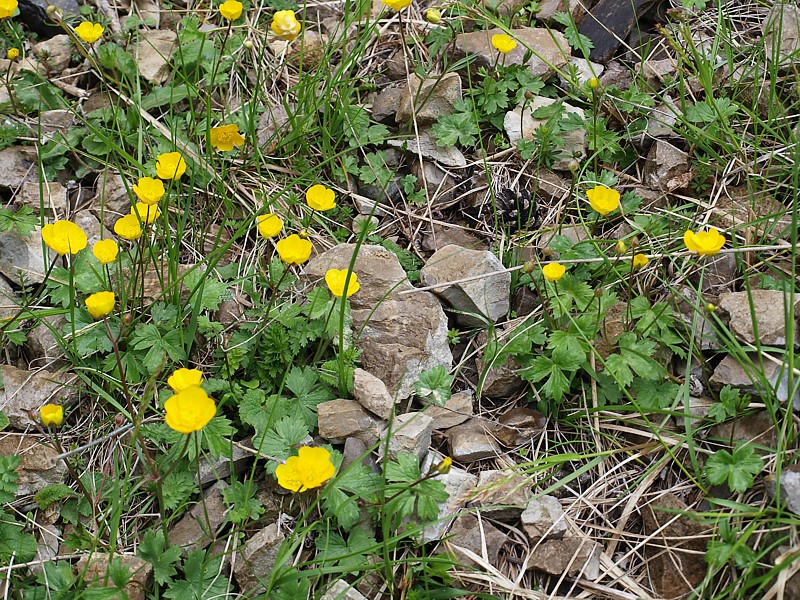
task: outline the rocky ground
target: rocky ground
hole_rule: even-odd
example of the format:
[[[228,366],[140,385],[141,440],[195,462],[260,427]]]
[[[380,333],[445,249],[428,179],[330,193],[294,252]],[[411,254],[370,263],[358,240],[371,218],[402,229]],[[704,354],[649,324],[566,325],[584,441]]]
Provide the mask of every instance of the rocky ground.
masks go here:
[[[366,13],[379,17],[377,34],[333,3],[304,5],[302,36],[289,44],[265,34],[272,6],[248,6],[220,91],[208,93],[215,110],[254,111],[247,134],[254,148],[223,165],[187,144],[196,178],[168,218],[189,216],[175,264],[142,275],[142,305],[195,306],[210,323],[181,361],[164,346],[163,363],[195,367],[280,397],[287,381],[246,366],[235,345],[276,299],[303,306],[331,268],[354,270],[362,287],[349,300],[348,327],[356,348],[350,390],[329,377],[332,366],[304,348],[288,350],[286,373],[296,367],[313,382],[293,399],[307,398],[314,425],[292,444],[326,444],[343,455],[340,470],[363,463],[374,474],[407,456],[445,486],[437,514],[392,548],[392,568],[369,568],[387,557],[374,549],[355,554],[363,564],[322,571],[302,594],[277,581],[278,564],[308,571],[327,566],[302,498],[283,491],[263,468],[272,458],[256,440],[264,433],[232,399],[219,410],[230,426],[224,451],[204,449],[169,515],[167,567],[145,551],[161,517],[144,474],[147,450],[176,460],[164,434],[151,429],[143,451],[123,408],[113,362],[92,362],[104,350],[85,323],[73,345],[66,267],[49,271],[40,226],[59,217],[79,223],[92,242],[112,236],[114,222],[129,211],[136,171],[90,127],[118,108],[136,114],[137,128],[111,132],[133,149],[140,131],[162,145],[176,129],[197,125],[172,114],[193,111],[186,92],[187,13],[199,16],[198,36],[215,32],[215,9],[145,1],[118,5],[99,0],[90,6],[132,64],[109,51],[93,64],[35,2],[20,4],[25,37],[20,59],[0,61],[11,83],[0,90],[4,115],[0,177],[7,212],[0,216],[0,315],[3,337],[0,456],[19,455],[17,487],[7,496],[0,555],[7,566],[6,597],[60,597],[75,579],[98,584],[119,558],[132,576],[121,584],[130,599],[215,597],[434,598],[455,589],[470,597],[537,598],[800,598],[797,525],[800,508],[800,481],[794,459],[800,390],[795,352],[798,343],[797,242],[795,55],[800,48],[800,10],[745,3],[714,7],[636,1],[489,3],[444,6],[445,24],[424,19],[428,5],[414,4],[399,17],[377,2]],[[301,138],[335,132],[332,120],[310,135],[300,128],[302,76],[331,77],[350,52],[362,57],[344,94],[367,120],[341,152],[341,165],[320,158],[320,147],[303,156]],[[310,231],[315,253],[282,288],[250,223],[264,206]],[[333,217],[311,220],[282,189],[299,188],[304,167],[335,189],[339,206]],[[586,188],[602,181],[623,193],[622,211],[604,220],[584,209]],[[685,250],[683,232],[717,226],[729,240],[723,252],[700,259]],[[559,371],[565,390],[536,369],[558,361],[557,332],[582,359]],[[47,401],[68,407],[66,424],[55,437],[31,419]],[[234,520],[233,490],[241,480],[254,482],[254,517]],[[539,271],[553,259],[569,265],[576,282],[548,288]],[[717,482],[706,463],[714,455],[756,466]],[[402,532],[365,518],[357,525],[378,545]],[[191,552],[202,549],[211,577],[192,587]],[[141,396],[164,379],[162,366],[131,381]],[[432,575],[414,563],[446,552],[456,560]],[[500,57],[489,36],[508,30],[520,44]],[[200,277],[219,285],[216,301],[197,300]],[[497,65],[518,79],[493,93]],[[43,564],[65,564],[63,590]],[[145,414],[145,428],[163,420],[159,404]],[[77,20],[79,6],[61,1],[63,19]],[[638,271],[627,265],[636,251],[650,260]],[[598,322],[587,339],[582,318],[596,313]],[[253,363],[274,360],[255,346]],[[149,19],[146,36],[127,35]],[[91,284],[75,279],[75,290],[88,293]],[[483,112],[474,122],[449,118]],[[98,64],[120,78],[101,78]],[[446,456],[454,466],[434,474]],[[427,379],[442,367],[438,387]]]

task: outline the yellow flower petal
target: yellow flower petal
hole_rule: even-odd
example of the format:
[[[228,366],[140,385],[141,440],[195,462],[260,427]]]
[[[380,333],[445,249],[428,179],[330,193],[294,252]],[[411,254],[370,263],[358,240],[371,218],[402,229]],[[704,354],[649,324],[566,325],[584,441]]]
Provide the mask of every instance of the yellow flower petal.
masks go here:
[[[258,215],[257,220],[257,225],[260,235],[267,239],[274,237],[279,234],[283,227],[283,222],[277,215],[270,213]]]
[[[336,206],[335,199],[335,192],[325,186],[320,184],[316,184],[310,188],[306,193],[306,200],[308,205],[315,210],[320,211],[326,211],[332,209]]]
[[[701,255],[713,255],[719,252],[726,242],[726,238],[715,228],[711,227],[706,231],[700,231],[695,233],[688,229],[684,235],[684,243],[689,250]]]
[[[279,465],[276,469],[276,475],[279,485],[291,491],[299,492],[320,487],[335,475],[336,470],[331,458],[330,452],[324,448],[304,446],[298,449],[298,456],[293,456],[287,459],[285,464]]]
[[[142,236],[143,232],[139,219],[133,214],[129,214],[115,221],[114,231],[119,237],[131,241],[137,240]]]
[[[87,246],[88,240],[84,231],[76,224],[67,220],[58,220],[53,223],[45,225],[42,229],[41,233],[44,243],[51,249],[60,255],[72,254],[76,254],[82,250]]]
[[[545,278],[549,281],[554,282],[560,280],[566,272],[565,266],[557,262],[553,262],[546,265],[542,268],[542,272]]]
[[[200,386],[192,386],[175,394],[165,402],[165,421],[169,427],[178,432],[186,434],[203,429],[216,414],[216,403]]]
[[[17,0],[0,0],[0,19],[12,17],[16,10],[17,10],[18,4]]]
[[[348,273],[347,269],[337,270],[339,269],[331,269],[326,272],[325,279],[327,285],[333,295],[339,297],[345,296],[345,284],[347,280]],[[353,272],[350,275],[349,285],[347,287],[346,297],[350,297],[360,289],[360,285],[357,279],[357,274]]]
[[[160,216],[161,212],[157,205],[150,205],[142,202],[134,205],[131,209],[131,215],[137,215],[140,221],[144,224],[151,224]]]
[[[79,24],[74,30],[75,32],[81,40],[88,44],[92,44],[102,37],[104,29],[99,23],[93,23],[85,21]]]
[[[115,306],[115,296],[113,292],[107,291],[103,291],[88,296],[85,301],[86,307],[91,316],[96,319],[102,319],[112,312]]]
[[[509,53],[517,47],[517,42],[509,34],[494,34],[491,39],[491,43],[494,48],[498,50],[498,52],[505,54]]]
[[[158,177],[165,180],[170,179],[180,179],[186,171],[186,163],[180,152],[170,152],[161,154],[157,157],[156,168],[156,172]]]
[[[294,40],[299,34],[301,30],[301,25],[297,19],[293,10],[283,10],[275,12],[271,25],[271,30],[275,33],[277,37],[283,40],[290,41]]]
[[[54,404],[46,404],[39,409],[39,414],[42,425],[46,427],[53,426],[57,427],[62,424],[64,415],[62,406]]]
[[[243,4],[237,0],[226,0],[226,2],[222,3],[219,7],[220,14],[226,19],[230,21],[235,21],[242,15],[243,9]]]
[[[601,215],[606,215],[618,208],[620,203],[620,194],[615,190],[602,186],[597,186],[586,192],[591,208]]]
[[[191,387],[200,386],[203,381],[203,372],[196,369],[179,368],[168,378],[167,382],[174,392],[178,393]]]
[[[144,204],[153,205],[159,202],[163,196],[165,192],[164,184],[161,180],[148,177],[144,177],[139,179],[137,183],[133,187],[134,192],[139,200]]]
[[[310,257],[313,247],[310,241],[303,239],[295,233],[281,240],[276,243],[276,248],[281,259],[288,264],[294,264],[298,265],[307,261]]]
[[[233,124],[211,128],[210,133],[210,142],[213,147],[220,151],[231,151],[236,147],[243,145],[246,139],[239,133],[238,125]]]
[[[95,243],[92,248],[92,252],[96,259],[102,264],[108,264],[114,262],[117,258],[119,250],[119,247],[116,241],[112,239],[104,239]]]

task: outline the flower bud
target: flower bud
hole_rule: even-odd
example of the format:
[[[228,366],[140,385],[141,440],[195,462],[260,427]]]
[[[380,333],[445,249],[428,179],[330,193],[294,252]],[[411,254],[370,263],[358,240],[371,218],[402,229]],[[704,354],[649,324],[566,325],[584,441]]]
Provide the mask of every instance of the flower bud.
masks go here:
[[[426,21],[432,24],[437,24],[441,22],[442,18],[441,12],[436,9],[430,9],[426,11],[425,16]]]
[[[447,456],[434,468],[438,473],[443,475],[449,473],[452,465],[452,457]]]
[[[523,270],[526,274],[530,274],[535,270],[536,266],[532,261],[526,261],[523,266]]]
[[[132,323],[133,319],[132,315],[130,312],[126,312],[121,318],[122,322],[126,325],[130,325]]]
[[[117,413],[114,418],[114,423],[116,427],[120,427],[124,425],[126,421],[126,418],[121,413]]]
[[[524,96],[526,100],[531,100],[533,97],[533,93],[531,92],[532,91],[526,90],[524,94]]]
[[[304,240],[309,239],[310,235],[307,229],[303,228],[298,232],[298,236],[299,238]]]
[[[615,252],[620,255],[625,253],[628,248],[627,244],[624,241],[620,240],[616,243],[615,248]]]
[[[587,81],[587,85],[589,89],[594,90],[598,88],[600,84],[599,85],[599,81],[596,77],[592,77]]]
[[[712,303],[708,302],[705,307],[707,312],[711,312],[711,313],[715,312],[717,307]]]
[[[602,287],[601,287],[594,290],[594,297],[599,298],[603,297],[604,293],[604,291]]]
[[[243,42],[243,46],[248,49],[252,49],[254,45],[252,41],[248,39]]]

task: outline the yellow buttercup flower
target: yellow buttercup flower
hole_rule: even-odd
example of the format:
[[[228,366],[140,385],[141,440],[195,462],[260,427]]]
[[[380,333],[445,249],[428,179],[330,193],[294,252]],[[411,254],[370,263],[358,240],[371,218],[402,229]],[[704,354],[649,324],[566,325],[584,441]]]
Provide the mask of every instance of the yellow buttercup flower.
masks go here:
[[[277,215],[270,213],[258,215],[257,220],[257,225],[260,235],[267,239],[274,237],[279,234],[283,227],[283,222]]]
[[[294,40],[299,34],[301,30],[301,25],[297,19],[293,10],[283,10],[275,12],[271,25],[271,29],[276,36],[283,40],[290,41]]]
[[[601,215],[606,215],[618,208],[620,204],[620,194],[616,190],[600,185],[591,189],[586,192],[591,208]]]
[[[220,151],[231,151],[236,147],[243,145],[246,139],[239,133],[238,125],[233,124],[211,128],[210,133],[210,142],[213,147]]]
[[[401,11],[403,9],[407,7],[411,4],[411,0],[382,0],[384,4],[397,11]]]
[[[116,221],[114,225],[114,232],[120,237],[127,240],[132,241],[139,239],[143,235],[143,230],[139,219],[133,214],[128,214]]]
[[[335,208],[335,192],[325,186],[320,184],[316,184],[310,188],[306,193],[306,200],[308,205],[312,208],[318,211],[326,211]]]
[[[88,44],[92,44],[102,37],[104,30],[103,26],[98,23],[93,23],[86,21],[79,24],[74,30],[75,32],[81,40]]]
[[[618,254],[623,254],[627,251],[628,247],[626,243],[622,240],[620,240],[616,243],[615,248],[615,252]]]
[[[491,40],[492,46],[502,54],[506,54],[517,48],[517,42],[509,34],[493,34]]]
[[[220,14],[226,19],[230,21],[236,21],[242,14],[243,8],[243,4],[237,0],[226,0],[226,2],[222,3],[219,7]]]
[[[643,254],[639,253],[634,256],[632,260],[632,266],[634,269],[644,267],[650,260]]]
[[[8,49],[7,54],[7,59],[11,61],[15,60],[19,57],[20,53],[19,49],[15,47],[13,47]]]
[[[96,319],[102,319],[112,312],[115,306],[115,296],[113,292],[107,291],[103,291],[89,295],[85,301],[86,307],[91,316]]]
[[[76,224],[67,220],[58,220],[53,223],[45,225],[42,229],[41,233],[44,243],[51,249],[60,255],[72,254],[76,254],[87,246],[88,240],[84,231]]]
[[[330,452],[326,448],[304,446],[299,448],[297,456],[289,457],[284,464],[278,465],[275,472],[279,485],[285,489],[295,492],[300,492],[315,488],[320,487],[335,475],[336,470],[331,458]]]
[[[204,379],[202,371],[195,369],[178,368],[168,379],[167,382],[174,392],[178,393],[191,387],[200,386]]]
[[[139,220],[144,224],[152,224],[161,213],[160,209],[155,205],[150,205],[142,202],[134,205],[131,209],[131,215],[138,215]]]
[[[545,278],[549,281],[554,282],[560,280],[566,272],[565,266],[557,262],[553,262],[548,264],[542,268],[542,272]]]
[[[180,152],[170,152],[161,154],[157,157],[156,168],[157,176],[161,179],[180,179],[186,171],[186,163]]]
[[[153,205],[159,202],[165,193],[164,183],[159,179],[155,179],[150,177],[141,177],[133,187],[134,192],[139,200],[144,204]]]
[[[276,243],[276,248],[281,259],[288,264],[294,264],[298,265],[307,261],[310,257],[313,247],[311,242],[302,238],[296,234],[293,234],[288,237],[281,240]]]
[[[39,414],[42,425],[46,427],[53,426],[57,427],[62,424],[64,415],[63,408],[61,405],[51,404],[47,403],[39,409]]]
[[[706,231],[700,231],[695,233],[688,229],[684,235],[684,243],[689,250],[695,252],[700,255],[713,255],[719,252],[726,242],[726,238],[715,228],[711,227]]]
[[[104,265],[114,262],[117,258],[119,250],[119,247],[116,241],[112,239],[104,239],[96,242],[92,248],[92,253],[99,262]]]
[[[0,19],[11,17],[15,12],[17,10],[18,4],[17,0],[0,0]]]
[[[593,90],[598,88],[600,84],[598,78],[595,77],[591,77],[587,82],[587,86],[591,89]]]
[[[181,433],[186,434],[203,429],[216,414],[216,403],[200,386],[191,386],[171,396],[165,403],[165,421],[170,428]]]
[[[325,275],[325,281],[332,294],[337,297],[342,297],[345,293],[345,284],[347,280],[348,273],[347,269],[337,270],[339,269],[329,269]],[[360,289],[360,284],[357,280],[357,273],[351,272],[349,282],[347,286],[346,297],[350,297]]]

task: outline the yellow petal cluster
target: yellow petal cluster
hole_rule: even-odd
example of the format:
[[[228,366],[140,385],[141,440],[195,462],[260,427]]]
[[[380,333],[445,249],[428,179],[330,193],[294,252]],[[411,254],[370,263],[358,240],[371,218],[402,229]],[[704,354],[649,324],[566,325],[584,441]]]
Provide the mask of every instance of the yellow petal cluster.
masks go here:
[[[411,0],[382,0],[384,4],[397,11],[401,11],[403,9],[407,7],[411,4]]]
[[[92,23],[87,21],[83,21],[75,28],[75,32],[81,40],[88,44],[92,44],[102,37],[104,30],[103,26],[98,23]]]
[[[20,53],[19,49],[15,47],[13,47],[8,49],[7,54],[7,59],[13,61],[17,59],[19,57]]]
[[[104,265],[114,262],[117,258],[119,250],[119,247],[116,241],[112,239],[104,239],[96,242],[92,248],[92,253],[99,262]]]
[[[726,242],[726,238],[715,228],[712,227],[707,230],[695,233],[688,229],[684,235],[684,243],[689,250],[701,255],[713,255],[719,252]]]
[[[219,7],[220,14],[226,19],[230,21],[235,21],[242,15],[243,9],[243,4],[237,0],[226,0],[226,2],[222,3]]]
[[[165,403],[165,421],[170,428],[181,433],[186,434],[203,429],[216,414],[216,403],[200,386],[191,386],[171,396]]]
[[[141,177],[133,187],[134,192],[139,200],[144,204],[153,205],[159,202],[165,193],[164,183],[159,179],[155,179],[150,177]]]
[[[143,230],[139,220],[135,214],[128,214],[116,221],[114,225],[114,232],[120,237],[127,240],[132,241],[139,239],[143,235]]]
[[[283,221],[277,215],[270,213],[258,215],[257,220],[257,225],[260,235],[267,239],[274,237],[279,234],[283,227]]]
[[[41,233],[44,243],[51,249],[60,255],[72,254],[76,254],[82,250],[87,246],[88,240],[84,231],[76,224],[67,220],[58,220],[53,223],[45,225],[42,229]]]
[[[282,10],[275,13],[271,24],[271,30],[275,33],[277,37],[283,40],[290,41],[294,40],[299,34],[301,30],[301,25],[297,19],[293,10]]]
[[[88,296],[85,301],[86,307],[91,316],[96,319],[102,319],[112,312],[115,306],[115,296],[113,292],[107,291],[102,291]]]
[[[646,265],[650,260],[643,254],[639,253],[633,256],[632,263],[632,267],[635,269],[640,268]]]
[[[202,371],[195,369],[178,368],[168,379],[167,382],[171,389],[176,393],[183,391],[191,387],[200,386],[204,379]]]
[[[517,48],[517,42],[509,34],[493,34],[491,40],[492,46],[502,54],[506,54]]]
[[[335,200],[335,192],[325,186],[320,184],[316,184],[307,190],[306,195],[307,204],[313,209],[319,211],[325,211],[333,209],[336,205]]]
[[[303,446],[298,449],[298,455],[288,458],[284,464],[278,465],[275,472],[279,485],[285,489],[295,492],[300,492],[315,488],[320,487],[335,475],[336,470],[331,458],[330,452],[324,448]]]
[[[546,265],[542,268],[542,272],[544,276],[548,281],[553,282],[560,280],[566,272],[565,266],[557,262],[553,262]]]
[[[150,205],[142,202],[134,205],[131,209],[131,214],[136,215],[143,224],[151,224],[160,216],[161,212],[157,205]]]
[[[280,259],[287,264],[294,264],[298,265],[307,261],[310,257],[313,247],[310,241],[302,238],[296,234],[292,234],[276,243],[276,248],[278,252]]]
[[[243,145],[246,139],[239,133],[238,125],[233,124],[211,128],[210,133],[210,142],[213,147],[220,151],[231,151],[236,147]]]
[[[0,19],[7,18],[11,17],[17,9],[18,5],[17,0],[0,0]]]
[[[186,171],[186,163],[180,152],[171,152],[167,153],[163,153],[157,156],[156,169],[156,173],[159,178],[164,180],[171,179],[180,179]]]
[[[591,208],[601,215],[606,215],[618,208],[620,203],[620,193],[610,188],[601,185],[586,191],[589,200]]]
[[[50,404],[48,403],[41,407],[39,411],[40,420],[43,426],[47,427],[52,426],[59,427],[63,422],[64,413],[62,405]]]
[[[348,275],[348,269],[329,269],[325,275],[325,281],[332,294],[337,297],[343,296],[350,297],[360,289],[360,285],[357,279],[357,273],[351,272],[350,276],[345,295],[345,286]]]

